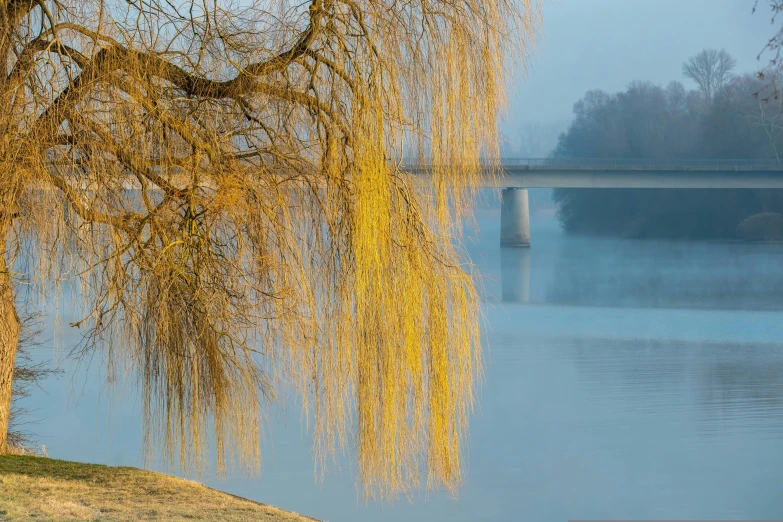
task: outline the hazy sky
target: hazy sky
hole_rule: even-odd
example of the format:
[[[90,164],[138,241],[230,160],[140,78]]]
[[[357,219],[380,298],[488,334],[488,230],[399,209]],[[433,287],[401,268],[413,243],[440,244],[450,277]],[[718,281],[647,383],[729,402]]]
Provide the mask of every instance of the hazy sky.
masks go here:
[[[544,0],[543,34],[533,55],[525,78],[520,77],[512,93],[509,116],[502,128],[513,135],[522,121],[539,121],[546,122],[570,119],[573,105],[589,89],[600,89],[610,92],[622,91],[632,80],[645,80],[664,85],[673,80],[681,80],[689,89],[696,86],[683,78],[681,72],[682,62],[705,47],[724,48],[736,58],[738,72],[759,70],[761,63],[756,58],[766,42],[773,34],[767,0],[761,0],[757,14],[751,14],[754,0]]]

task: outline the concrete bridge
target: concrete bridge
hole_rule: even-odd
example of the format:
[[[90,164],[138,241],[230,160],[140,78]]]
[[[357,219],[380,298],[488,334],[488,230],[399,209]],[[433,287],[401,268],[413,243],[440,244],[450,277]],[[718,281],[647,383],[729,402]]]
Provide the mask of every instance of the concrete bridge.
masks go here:
[[[502,188],[501,235],[501,247],[530,247],[528,188],[602,188],[715,189],[783,189],[783,163],[775,160],[683,160],[562,158],[558,159],[503,159],[503,175],[498,178],[495,188]]]

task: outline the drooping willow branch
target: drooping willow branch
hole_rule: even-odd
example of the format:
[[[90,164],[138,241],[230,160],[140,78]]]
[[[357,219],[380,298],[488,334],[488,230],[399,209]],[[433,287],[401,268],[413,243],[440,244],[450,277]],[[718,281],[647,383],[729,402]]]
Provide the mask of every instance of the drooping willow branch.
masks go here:
[[[203,466],[213,443],[219,469],[234,458],[251,467],[259,465],[259,414],[264,401],[289,392],[300,395],[312,427],[319,469],[326,470],[327,456],[356,447],[359,476],[368,494],[394,495],[421,484],[455,488],[462,477],[461,452],[481,359],[476,283],[459,246],[459,220],[469,215],[471,191],[486,172],[480,158],[497,154],[497,126],[509,56],[524,53],[536,12],[532,2],[464,0],[313,0],[305,4],[256,0],[245,2],[0,0],[0,50],[7,58],[7,73],[0,81],[0,167],[9,174],[0,179],[0,196],[20,209],[5,242],[30,253],[16,262],[44,291],[52,281],[79,280],[86,310],[75,324],[86,334],[79,354],[101,349],[112,369],[126,367],[139,377],[149,444],[186,469]],[[428,181],[402,172],[399,159],[407,155],[433,164]]]

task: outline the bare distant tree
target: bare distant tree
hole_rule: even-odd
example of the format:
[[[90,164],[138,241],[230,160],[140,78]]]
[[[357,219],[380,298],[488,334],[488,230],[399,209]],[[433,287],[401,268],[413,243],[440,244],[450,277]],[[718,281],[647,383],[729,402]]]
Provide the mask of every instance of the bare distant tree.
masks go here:
[[[692,79],[697,84],[707,100],[712,100],[714,95],[720,88],[726,84],[731,77],[731,74],[736,65],[736,61],[728,52],[723,49],[719,50],[713,49],[704,49],[696,55],[688,59],[683,65],[683,75],[687,78]]]
[[[536,24],[535,0],[211,0],[0,0],[0,321],[0,453],[5,453],[20,325],[15,294],[20,274],[29,278],[37,299],[66,279],[80,281],[84,317],[73,325],[85,334],[82,353],[102,349],[112,371],[132,371],[139,377],[146,430],[174,464],[197,469],[215,446],[219,470],[228,460],[259,467],[259,409],[263,399],[294,386],[313,425],[316,456],[355,448],[359,479],[369,493],[399,493],[427,479],[427,485],[454,487],[461,481],[460,449],[474,395],[474,377],[480,366],[479,295],[453,240],[458,218],[465,215],[469,187],[480,184],[483,156],[497,157],[498,110],[504,105],[504,80],[508,57],[522,55]],[[427,185],[392,161],[406,148],[433,165]]]

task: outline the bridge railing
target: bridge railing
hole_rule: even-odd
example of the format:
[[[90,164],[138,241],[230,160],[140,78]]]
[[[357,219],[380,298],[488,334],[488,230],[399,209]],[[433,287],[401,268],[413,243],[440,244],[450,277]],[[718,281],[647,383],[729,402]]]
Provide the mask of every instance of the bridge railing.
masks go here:
[[[692,169],[697,170],[746,170],[753,171],[758,170],[783,171],[783,162],[776,160],[711,159],[663,159],[643,158],[639,159],[585,158],[505,158],[501,160],[503,167],[525,166],[533,168],[544,168],[617,169],[649,169],[660,168],[666,170]]]

